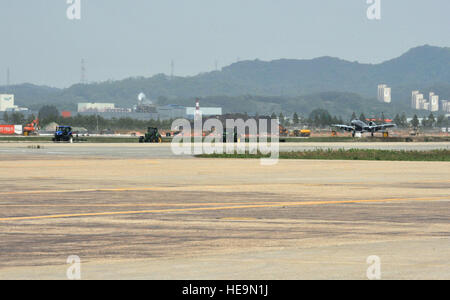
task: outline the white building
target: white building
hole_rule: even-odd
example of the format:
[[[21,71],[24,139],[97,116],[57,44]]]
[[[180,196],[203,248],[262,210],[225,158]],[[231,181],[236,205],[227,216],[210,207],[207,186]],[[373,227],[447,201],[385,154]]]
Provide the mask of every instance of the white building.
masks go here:
[[[441,100],[441,111],[443,111],[445,113],[450,113],[450,101],[448,100]]]
[[[435,112],[439,111],[439,96],[434,94],[435,93],[431,92],[429,94],[429,109],[431,112]]]
[[[419,110],[423,109],[424,101],[425,103],[424,95],[422,94],[418,91],[413,91],[412,94],[411,103],[411,107],[414,109]]]
[[[14,105],[14,95],[10,94],[0,94],[0,111],[8,111],[18,109],[18,106]]]
[[[390,88],[385,84],[380,84],[382,85],[378,85],[378,101],[386,103],[391,103],[391,88]]]
[[[201,107],[199,110],[202,116],[207,116],[222,115],[222,108],[220,107]],[[186,107],[186,114],[188,117],[192,117],[195,116],[196,112],[196,107]]]
[[[111,103],[78,103],[78,112],[107,112],[115,109],[115,104]]]

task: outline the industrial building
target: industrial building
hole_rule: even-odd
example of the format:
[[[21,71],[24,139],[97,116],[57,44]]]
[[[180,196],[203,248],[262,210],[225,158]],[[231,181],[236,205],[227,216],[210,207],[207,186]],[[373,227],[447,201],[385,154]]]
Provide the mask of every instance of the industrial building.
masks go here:
[[[116,109],[115,108],[115,104],[113,103],[78,103],[78,110],[76,110],[80,113],[87,112],[105,112]]]
[[[14,105],[14,95],[8,94],[0,94],[0,111],[6,111],[9,109],[14,109],[18,107]]]
[[[30,111],[26,108],[20,107],[14,104],[14,101],[15,99],[13,94],[0,94],[0,111],[5,112],[26,112]]]
[[[80,103],[78,106],[78,113],[65,112],[67,116],[72,115],[72,116],[77,114],[84,116],[97,115],[106,119],[112,119],[129,118],[139,120],[165,120],[181,118],[186,118],[186,108],[183,106],[171,104],[163,106],[158,106],[151,104],[141,104],[132,108],[117,108],[111,103],[93,103],[90,105],[85,105],[85,103]]]
[[[141,93],[138,98],[138,103],[131,108],[117,108],[114,103],[78,103],[78,109],[76,113],[65,111],[64,114],[67,117],[78,114],[83,116],[96,115],[106,119],[113,119],[128,118],[140,120],[166,120],[184,118],[193,119],[196,114],[200,113],[204,116],[215,116],[222,115],[222,107],[206,107],[200,108],[198,99],[197,101],[198,109],[195,107],[187,107],[175,104],[171,104],[160,106],[155,105],[151,100],[145,98],[145,96]]]
[[[199,113],[203,116],[211,116],[222,115],[222,108],[220,107],[202,107],[199,109]],[[196,107],[186,107],[186,114],[187,118],[193,119],[196,114]]]

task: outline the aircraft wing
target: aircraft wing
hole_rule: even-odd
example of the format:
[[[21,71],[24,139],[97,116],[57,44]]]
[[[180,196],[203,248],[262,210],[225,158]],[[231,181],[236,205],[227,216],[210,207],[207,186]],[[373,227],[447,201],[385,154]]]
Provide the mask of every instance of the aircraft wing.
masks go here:
[[[375,128],[375,131],[384,130],[388,128],[391,128],[396,127],[396,124],[384,124],[380,125],[377,125],[373,128]]]
[[[354,127],[346,125],[336,124],[330,126],[335,127],[342,130],[349,131],[354,131]]]

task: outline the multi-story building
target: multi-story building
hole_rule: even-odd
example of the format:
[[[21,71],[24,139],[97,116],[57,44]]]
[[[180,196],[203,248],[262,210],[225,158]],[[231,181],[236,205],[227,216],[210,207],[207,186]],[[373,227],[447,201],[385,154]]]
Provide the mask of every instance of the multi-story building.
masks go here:
[[[435,112],[439,111],[439,96],[434,93],[435,92],[430,92],[429,95],[429,109],[431,112]]]
[[[445,113],[450,113],[450,101],[448,100],[441,100],[441,111]]]
[[[385,84],[380,84],[382,85],[378,85],[378,101],[386,103],[391,103],[391,88],[390,88]]]
[[[418,91],[414,91],[412,92],[411,107],[414,109],[419,110],[423,109],[424,101],[425,103],[424,95],[422,94]]]

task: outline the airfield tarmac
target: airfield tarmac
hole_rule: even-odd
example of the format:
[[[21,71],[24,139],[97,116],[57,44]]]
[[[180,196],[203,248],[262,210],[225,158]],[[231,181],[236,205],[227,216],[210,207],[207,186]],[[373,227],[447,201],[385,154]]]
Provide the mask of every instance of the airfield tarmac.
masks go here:
[[[78,143],[70,144],[66,143],[56,144],[48,142],[44,143],[28,142],[22,143],[12,142],[0,143],[0,154],[21,154],[25,157],[31,154],[34,156],[49,156],[56,157],[60,156],[81,157],[96,157],[100,158],[105,157],[116,158],[120,157],[129,158],[183,158],[192,157],[189,155],[176,155],[171,152],[171,143],[155,144],[111,143]],[[330,149],[336,150],[341,149],[369,149],[392,150],[410,150],[425,151],[439,149],[450,149],[450,142],[425,142],[421,143],[403,142],[377,142],[373,143],[363,142],[339,142],[335,143],[327,142],[317,142],[315,143],[305,142],[299,143],[279,143],[280,152],[299,151],[307,151],[319,149],[325,150]],[[33,149],[32,146],[41,145],[42,149]]]
[[[42,149],[31,149],[27,143],[0,143],[0,279],[66,279],[67,256],[76,255],[81,259],[82,279],[366,279],[367,257],[374,255],[381,257],[381,279],[450,279],[450,162],[406,162],[281,160],[274,166],[263,166],[256,160],[201,159],[188,156],[174,157],[168,145],[110,144],[44,144]],[[448,149],[449,143],[383,143],[374,146],[390,149]],[[335,147],[374,147],[369,143],[344,143]],[[281,144],[279,148],[291,147],[318,147],[301,142],[301,145]],[[319,143],[321,147],[332,148],[329,143]]]

